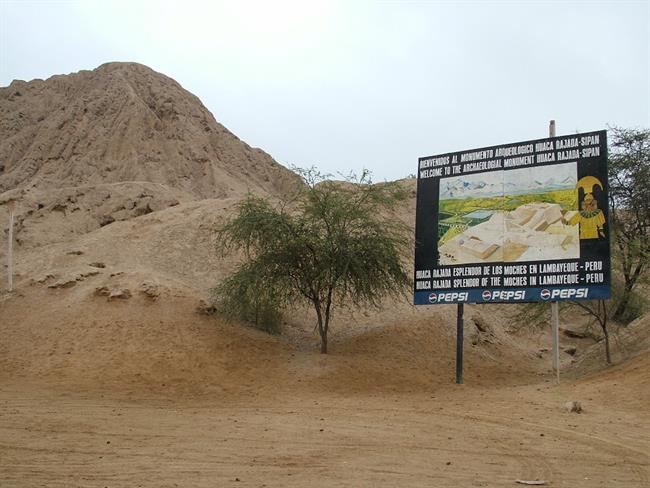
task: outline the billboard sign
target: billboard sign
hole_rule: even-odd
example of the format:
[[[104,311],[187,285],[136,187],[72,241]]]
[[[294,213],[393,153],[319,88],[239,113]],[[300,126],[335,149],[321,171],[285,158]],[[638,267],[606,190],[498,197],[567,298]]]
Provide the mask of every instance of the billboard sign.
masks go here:
[[[420,158],[418,164],[414,290],[414,304],[519,302],[594,299],[608,299],[611,293],[608,212],[607,149],[606,130],[508,144]]]

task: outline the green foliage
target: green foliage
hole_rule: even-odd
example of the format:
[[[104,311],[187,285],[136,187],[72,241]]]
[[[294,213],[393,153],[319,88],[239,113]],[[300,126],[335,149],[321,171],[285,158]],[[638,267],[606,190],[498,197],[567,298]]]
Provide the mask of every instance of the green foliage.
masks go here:
[[[242,266],[238,272],[227,278],[212,290],[216,305],[220,313],[229,318],[243,321],[258,329],[273,334],[280,333],[281,315],[274,298],[270,293],[272,290],[263,286],[253,269],[247,266]]]
[[[395,183],[372,184],[368,173],[364,172],[358,179],[352,175],[339,182],[325,180],[326,176],[312,170],[298,170],[306,185],[298,193],[275,204],[265,199],[251,195],[238,205],[238,213],[218,230],[219,244],[225,253],[240,249],[245,251],[246,261],[219,288],[223,296],[261,296],[279,310],[300,301],[312,304],[316,313],[323,352],[327,352],[327,337],[332,307],[350,304],[379,306],[384,296],[404,293],[411,281],[404,271],[403,258],[408,247],[407,227],[391,215],[391,207],[408,196],[407,190]]]
[[[617,321],[624,325],[627,325],[643,315],[648,309],[648,300],[640,293],[634,290],[626,294],[623,287],[614,287],[613,289],[613,297],[614,309],[617,309],[617,307],[625,297],[627,301],[620,314],[616,317]]]
[[[609,193],[611,212],[611,222],[613,229],[615,257],[619,263],[624,279],[623,295],[614,312],[614,317],[620,319],[624,314],[634,288],[646,272],[650,256],[650,129],[626,129],[614,127],[611,131],[612,137],[612,150],[608,161],[609,185]]]

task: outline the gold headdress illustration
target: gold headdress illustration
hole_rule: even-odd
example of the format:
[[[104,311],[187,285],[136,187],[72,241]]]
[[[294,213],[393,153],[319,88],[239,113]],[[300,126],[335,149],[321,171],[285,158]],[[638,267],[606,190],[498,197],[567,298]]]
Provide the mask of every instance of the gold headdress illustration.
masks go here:
[[[572,224],[580,223],[580,229],[579,234],[581,239],[596,239],[601,237],[605,237],[604,229],[604,225],[606,221],[602,210],[598,208],[598,204],[593,195],[594,188],[597,186],[603,191],[603,186],[599,179],[591,175],[580,178],[577,182],[576,189],[583,189],[584,195],[579,212],[569,223]]]
[[[585,193],[585,198],[587,194],[588,195],[592,195],[594,187],[598,185],[602,191],[603,187],[601,182],[596,177],[592,176],[584,176],[577,181],[576,188],[578,189],[582,188]]]

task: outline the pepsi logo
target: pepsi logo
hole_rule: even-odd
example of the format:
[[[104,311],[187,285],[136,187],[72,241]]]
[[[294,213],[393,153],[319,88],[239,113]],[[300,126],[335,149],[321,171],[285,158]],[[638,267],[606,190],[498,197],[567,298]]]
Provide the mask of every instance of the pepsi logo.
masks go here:
[[[436,303],[440,304],[444,303],[448,303],[467,302],[469,299],[469,292],[440,292],[436,293],[430,293],[428,296],[428,301],[432,304]]]
[[[540,293],[540,297],[544,300],[548,300],[551,296],[551,291],[547,289],[543,289]]]
[[[482,296],[483,300],[490,300],[491,296],[491,292],[489,290],[485,290],[482,292]]]

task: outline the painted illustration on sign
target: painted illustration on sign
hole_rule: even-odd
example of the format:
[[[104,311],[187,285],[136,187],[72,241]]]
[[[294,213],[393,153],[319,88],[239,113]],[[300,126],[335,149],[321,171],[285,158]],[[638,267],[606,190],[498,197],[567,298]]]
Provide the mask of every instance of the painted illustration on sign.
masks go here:
[[[583,190],[584,196],[581,202],[579,214],[572,219],[572,223],[579,223],[580,233],[580,239],[596,239],[605,237],[604,226],[606,220],[602,211],[598,206],[597,200],[593,197],[593,191],[598,187],[602,192],[603,188],[602,183],[596,178],[592,176],[586,176],[577,181],[577,188]]]
[[[546,167],[532,167],[500,172],[481,173],[467,176],[441,179],[440,187],[438,225],[438,236],[439,264],[445,265],[496,262],[539,261],[576,258],[580,256],[576,181],[577,177],[576,162],[555,165],[551,173]]]
[[[415,236],[414,303],[419,305],[452,303],[523,302],[566,300],[605,299],[611,296],[611,266],[608,220],[607,139],[605,130],[505,144],[442,154],[419,158]]]

